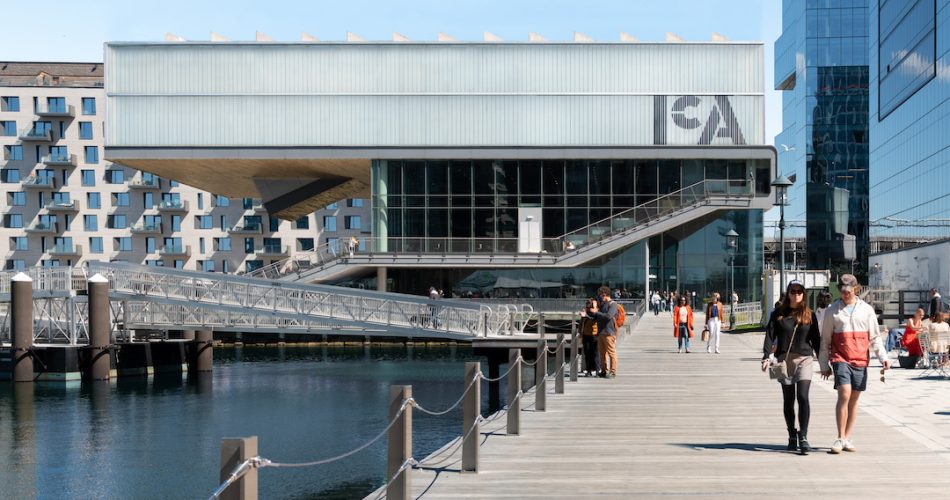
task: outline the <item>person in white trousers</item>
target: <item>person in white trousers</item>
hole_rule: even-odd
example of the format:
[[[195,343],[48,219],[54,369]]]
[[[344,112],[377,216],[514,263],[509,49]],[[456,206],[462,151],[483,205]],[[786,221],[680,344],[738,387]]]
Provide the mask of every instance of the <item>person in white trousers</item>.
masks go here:
[[[714,292],[709,303],[707,304],[705,313],[706,317],[706,327],[709,332],[709,336],[706,349],[707,353],[712,353],[714,348],[716,354],[720,354],[720,342],[722,326],[722,319],[724,315],[724,307],[720,300],[720,294]]]

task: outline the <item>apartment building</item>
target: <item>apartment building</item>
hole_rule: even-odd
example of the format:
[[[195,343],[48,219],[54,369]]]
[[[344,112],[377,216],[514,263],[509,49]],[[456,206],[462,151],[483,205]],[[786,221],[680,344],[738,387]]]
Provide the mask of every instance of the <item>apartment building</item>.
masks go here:
[[[124,261],[151,265],[221,272],[245,272],[326,244],[335,249],[355,235],[364,246],[370,229],[369,208],[361,199],[346,199],[291,222],[268,215],[259,200],[226,198],[104,160],[105,94],[102,63],[48,63],[0,62],[0,180],[2,221],[0,245],[4,269],[19,269],[29,266],[69,266],[91,261]]]

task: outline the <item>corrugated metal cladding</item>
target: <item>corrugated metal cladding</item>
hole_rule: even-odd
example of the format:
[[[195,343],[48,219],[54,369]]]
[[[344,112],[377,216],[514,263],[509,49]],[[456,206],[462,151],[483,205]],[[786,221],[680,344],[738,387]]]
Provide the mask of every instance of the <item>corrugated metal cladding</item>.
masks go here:
[[[176,43],[170,44],[106,44],[106,87],[108,99],[107,146],[594,146],[653,145],[661,135],[669,145],[716,144],[764,144],[764,53],[760,44],[333,44]],[[696,96],[684,104],[681,96]],[[668,109],[656,109],[661,101]]]

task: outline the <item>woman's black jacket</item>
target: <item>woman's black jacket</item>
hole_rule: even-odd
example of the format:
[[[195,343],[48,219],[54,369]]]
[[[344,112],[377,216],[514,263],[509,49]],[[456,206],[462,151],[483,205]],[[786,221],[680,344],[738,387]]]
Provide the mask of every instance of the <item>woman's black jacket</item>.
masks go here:
[[[772,314],[766,326],[766,333],[763,345],[763,360],[772,352],[772,346],[776,346],[775,357],[781,360],[789,350],[789,346],[796,324],[795,315],[789,315],[779,320],[780,310],[776,309]],[[811,325],[799,325],[795,338],[795,345],[790,349],[794,353],[805,356],[813,356],[820,351],[821,338],[818,326],[817,316],[812,312]]]

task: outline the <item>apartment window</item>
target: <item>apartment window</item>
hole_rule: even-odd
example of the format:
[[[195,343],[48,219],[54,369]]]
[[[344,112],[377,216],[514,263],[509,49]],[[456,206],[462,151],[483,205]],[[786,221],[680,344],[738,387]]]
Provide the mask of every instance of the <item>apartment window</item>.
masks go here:
[[[112,207],[126,207],[130,206],[130,198],[129,193],[112,193]]]
[[[203,210],[203,194],[198,192],[197,197],[197,207],[199,210]]]
[[[18,237],[10,237],[10,248],[15,251],[28,251],[28,238],[24,236],[20,236]]]
[[[99,160],[98,147],[96,146],[84,146],[85,158],[85,164],[98,164]]]
[[[156,259],[158,260],[146,260],[145,262],[147,266],[156,267],[164,267],[164,261],[160,259]]]
[[[327,240],[327,246],[329,250],[335,253],[339,253],[339,238],[333,237],[328,237]]]
[[[48,121],[34,121],[33,124],[32,132],[37,135],[44,135],[51,132],[52,128],[52,122]]]
[[[98,231],[97,215],[84,215],[84,231]]]
[[[220,207],[229,207],[230,205],[230,199],[224,196],[216,195],[215,198],[215,206]]]
[[[62,169],[62,183],[63,187],[68,185],[69,173],[68,169],[64,169],[63,171]]]
[[[6,261],[5,268],[8,270],[24,270],[26,266],[25,265],[25,261],[22,259],[9,259]]]
[[[5,159],[9,161],[23,161],[23,150],[22,145],[8,145],[4,147],[5,149]]]
[[[47,109],[49,112],[62,113],[66,112],[66,105],[64,97],[47,97]]]
[[[126,215],[120,214],[107,215],[107,226],[111,229],[127,229],[127,220]]]
[[[22,214],[5,214],[4,217],[4,228],[22,228]]]
[[[118,237],[113,239],[113,245],[114,251],[132,251],[132,241],[131,237]]]
[[[8,192],[8,204],[11,206],[25,206],[25,192]]]
[[[0,121],[0,130],[2,130],[2,136],[16,136],[17,132],[16,131],[16,121]]]
[[[276,253],[280,252],[282,247],[280,238],[269,238],[265,237],[263,240],[262,245],[265,251],[272,253]]]
[[[96,115],[96,101],[94,97],[85,97],[81,99],[82,111],[82,115]]]
[[[103,239],[102,237],[89,237],[89,243],[90,253],[97,254],[101,254],[104,252]]]
[[[265,263],[261,260],[248,260],[245,264],[245,272],[251,272],[258,269],[262,268]]]
[[[154,194],[150,192],[144,192],[143,195],[143,208],[148,209],[153,208],[155,204],[154,201]]]
[[[41,266],[44,268],[53,268],[60,267],[60,260],[58,259],[47,259],[41,261]]]
[[[56,226],[56,215],[51,215],[46,214],[38,216],[38,225],[42,227],[46,227],[55,228]]]
[[[357,230],[361,229],[361,216],[346,216],[344,219],[345,229]]]
[[[202,254],[206,253],[205,238],[201,237],[200,239],[199,237],[199,253]]]
[[[214,261],[212,260],[202,260],[198,262],[199,266],[199,270],[207,272],[214,272],[215,268]]]
[[[228,226],[227,217],[226,215],[221,215],[220,218],[220,229],[223,230],[229,230]]]
[[[269,218],[269,228],[270,232],[275,232],[279,230],[279,224],[280,222],[278,218],[271,216]]]
[[[172,187],[178,187],[179,185],[180,184],[176,181],[169,180],[169,186]]]
[[[101,209],[101,197],[100,193],[96,192],[89,192],[86,197],[87,199],[87,208],[92,209]]]
[[[184,269],[185,260],[176,259],[173,261],[173,265],[175,269]]]
[[[325,231],[329,232],[333,232],[337,231],[336,216],[324,216],[323,225]]]
[[[5,96],[0,98],[0,111],[13,112],[20,112],[20,101],[19,97],[15,96]]]
[[[300,218],[295,221],[295,228],[298,229],[309,229],[310,227],[309,220],[309,216],[305,216]]]
[[[18,169],[0,169],[0,182],[7,183],[20,183],[20,173]]]
[[[155,253],[157,250],[157,241],[155,237],[147,237],[145,240],[146,253]]]
[[[314,238],[297,238],[297,249],[300,251],[309,251],[314,249]]]
[[[243,198],[242,201],[243,207],[245,210],[249,210],[253,208],[254,203],[253,202],[253,198]]]
[[[181,225],[182,217],[178,215],[172,215],[171,218],[171,228],[173,232],[181,231]]]
[[[229,265],[229,261],[225,259],[222,259],[222,273],[228,273],[229,271],[230,266]]]
[[[81,186],[95,186],[96,178],[94,170],[81,170]]]
[[[208,215],[203,215],[199,216],[196,216],[197,224],[197,229],[213,229],[213,220],[212,216]]]
[[[364,206],[364,202],[363,199],[348,199],[347,202],[347,206],[349,207],[356,208],[360,208]]]
[[[254,238],[245,238],[244,241],[244,250],[246,254],[253,254],[255,250],[255,247]]]
[[[231,237],[222,237],[220,238],[213,238],[213,247],[214,251],[220,251],[224,252],[227,251],[231,251]]]
[[[335,210],[338,208],[338,204],[337,203],[333,203],[331,204],[326,206],[326,209],[329,210]]]
[[[143,215],[143,225],[148,228],[155,228],[161,230],[161,215]]]
[[[93,139],[93,127],[91,122],[79,122],[79,139],[84,140],[89,140]]]

